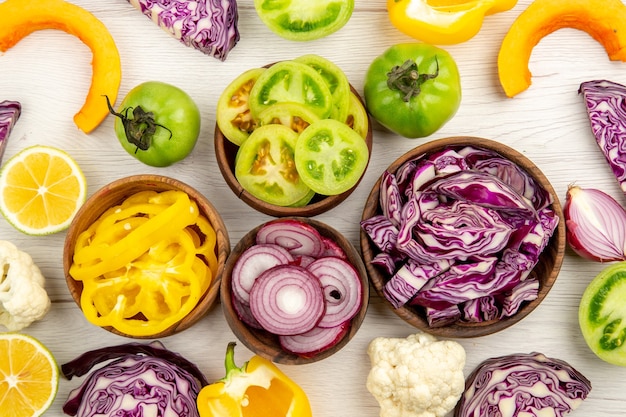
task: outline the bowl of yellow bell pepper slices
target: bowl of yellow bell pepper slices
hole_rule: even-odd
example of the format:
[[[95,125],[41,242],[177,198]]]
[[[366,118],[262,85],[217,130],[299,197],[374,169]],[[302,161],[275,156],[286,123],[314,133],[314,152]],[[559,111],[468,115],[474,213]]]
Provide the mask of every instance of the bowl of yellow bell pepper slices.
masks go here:
[[[161,175],[137,175],[119,179],[103,187],[88,198],[70,226],[65,240],[63,260],[65,276],[70,293],[89,322],[119,335],[135,338],[151,338],[167,336],[187,329],[207,313],[215,304],[218,298],[222,272],[230,250],[229,237],[223,220],[211,202],[197,190],[178,180]]]

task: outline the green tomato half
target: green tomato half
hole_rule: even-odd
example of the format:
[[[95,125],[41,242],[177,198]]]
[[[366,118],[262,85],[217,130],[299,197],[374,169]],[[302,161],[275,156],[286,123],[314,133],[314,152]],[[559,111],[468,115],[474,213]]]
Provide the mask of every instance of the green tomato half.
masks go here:
[[[584,338],[588,346],[600,359],[615,365],[626,366],[626,262],[619,262],[604,269],[593,279],[584,292],[579,305],[579,324]]]
[[[407,138],[417,138],[429,136],[438,130],[455,115],[460,105],[462,96],[459,72],[455,61],[446,50],[424,43],[408,43],[391,46],[381,55],[374,59],[367,70],[364,86],[364,97],[366,106],[372,117],[389,130]]]
[[[117,112],[112,112],[117,116],[114,126],[117,138],[124,149],[131,155],[140,161],[150,166],[161,167],[172,165],[188,156],[194,148],[200,133],[200,123],[201,117],[197,105],[189,95],[178,87],[166,83],[155,81],[149,81],[136,86],[125,96]]]

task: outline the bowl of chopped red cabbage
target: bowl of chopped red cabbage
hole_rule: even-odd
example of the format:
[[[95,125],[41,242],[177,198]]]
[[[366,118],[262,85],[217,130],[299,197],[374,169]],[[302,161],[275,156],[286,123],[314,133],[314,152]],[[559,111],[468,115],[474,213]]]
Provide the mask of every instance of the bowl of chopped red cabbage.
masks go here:
[[[361,221],[360,246],[370,280],[376,292],[396,314],[411,325],[434,335],[461,338],[488,335],[509,327],[529,314],[542,302],[555,282],[562,263],[566,242],[562,208],[553,187],[537,166],[522,154],[498,141],[475,137],[451,137],[432,141],[417,147],[400,157],[385,170],[374,186],[366,202]]]
[[[357,249],[341,233],[324,223],[309,218],[290,216],[276,219],[263,223],[251,230],[237,243],[226,262],[220,292],[222,308],[226,319],[234,334],[254,353],[278,363],[296,365],[312,363],[327,358],[342,349],[356,334],[365,317],[369,299],[369,285],[367,272]]]

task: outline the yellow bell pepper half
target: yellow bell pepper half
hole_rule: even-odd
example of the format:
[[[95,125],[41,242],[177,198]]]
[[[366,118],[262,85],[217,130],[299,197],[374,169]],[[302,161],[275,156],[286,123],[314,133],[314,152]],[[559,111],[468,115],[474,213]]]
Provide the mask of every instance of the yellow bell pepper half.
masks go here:
[[[392,24],[402,32],[414,38],[430,44],[455,44],[464,42],[475,36],[481,28],[486,15],[502,12],[513,8],[518,0],[387,0],[388,15]]]
[[[312,417],[312,412],[308,398],[302,388],[289,378],[272,362],[259,356],[255,355],[241,367],[237,367],[234,362],[234,352],[235,342],[230,342],[227,348],[225,363],[226,371],[226,376],[213,384],[205,386],[200,392],[197,399],[198,410],[201,417]]]

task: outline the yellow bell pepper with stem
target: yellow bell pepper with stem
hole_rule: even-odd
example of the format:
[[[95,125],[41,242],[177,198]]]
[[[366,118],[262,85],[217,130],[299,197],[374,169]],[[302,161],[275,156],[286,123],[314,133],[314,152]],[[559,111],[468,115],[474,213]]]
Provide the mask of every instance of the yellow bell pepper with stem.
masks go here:
[[[388,15],[392,24],[402,32],[414,38],[430,44],[455,44],[464,42],[475,36],[481,28],[486,15],[502,12],[513,8],[518,0],[387,0]]]
[[[198,410],[201,417],[311,417],[312,413],[309,401],[303,389],[287,376],[271,361],[256,355],[238,368],[234,361],[234,349],[236,343],[232,342],[228,344],[225,361],[226,376],[213,384],[205,386],[200,392],[197,399]]]

